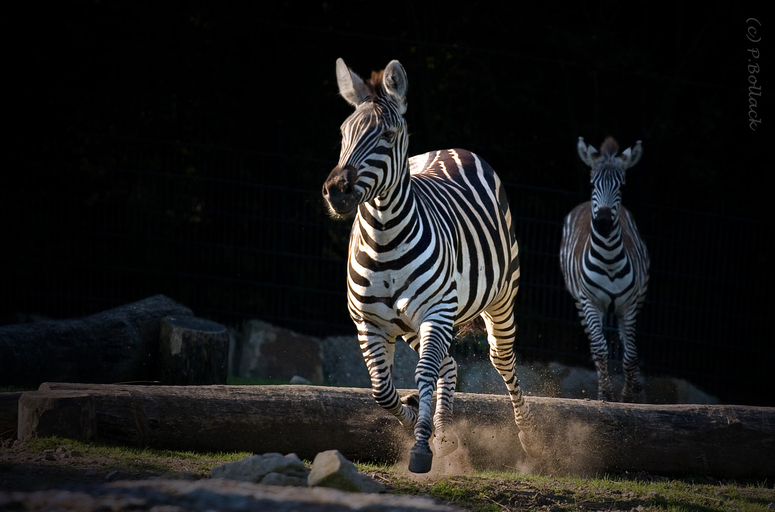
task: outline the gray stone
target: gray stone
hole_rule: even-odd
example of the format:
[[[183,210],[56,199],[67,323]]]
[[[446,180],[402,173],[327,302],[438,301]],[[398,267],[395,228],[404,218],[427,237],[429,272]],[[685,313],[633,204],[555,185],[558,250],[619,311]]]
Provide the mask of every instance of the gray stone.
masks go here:
[[[336,449],[318,453],[313,462],[312,469],[308,477],[308,486],[313,487],[326,487],[353,492],[379,493],[385,491],[385,485],[359,472],[353,463],[349,461]]]
[[[303,377],[296,375],[291,378],[290,383],[290,384],[299,385],[312,385],[313,383],[307,379]]]
[[[458,382],[457,391],[467,393],[490,394],[506,394],[507,390],[502,378],[489,361],[476,361],[466,364],[461,364],[458,368]]]
[[[238,376],[288,382],[296,375],[300,376],[316,384],[323,384],[322,358],[320,341],[314,337],[304,335],[257,320],[251,320],[242,325],[237,336],[232,365],[236,370]]]
[[[45,321],[0,327],[0,384],[25,385],[37,385],[44,381],[105,383],[150,380],[156,380],[156,363],[162,317],[173,315],[191,317],[191,310],[162,295],[157,295],[83,318]]]
[[[271,473],[279,473],[287,476],[306,479],[309,471],[295,453],[284,456],[278,453],[268,453],[261,455],[253,455],[237,461],[214,467],[211,471],[210,478],[216,478],[260,483],[264,477]]]
[[[308,483],[306,478],[291,476],[275,472],[272,472],[263,477],[260,482],[263,485],[289,486],[300,487],[307,487]]]
[[[356,336],[336,336],[324,338],[320,341],[322,349],[324,381],[327,385],[345,387],[353,387],[370,388],[371,382]],[[419,357],[404,341],[398,340],[395,345],[395,349],[393,369],[393,378],[394,386],[398,389],[416,389],[416,384],[414,378],[415,370]]]
[[[562,393],[561,397],[566,398],[572,398],[581,399],[586,398],[593,399],[597,399],[597,375],[595,371],[577,367],[568,367],[567,373],[561,382]]]
[[[489,360],[481,360],[458,365],[458,382],[457,391],[469,393],[504,395],[508,393],[503,379]],[[516,365],[515,372],[524,393],[537,396],[544,396],[544,379],[538,371],[532,367]]]
[[[718,404],[718,400],[716,397],[709,395],[684,379],[665,377],[654,377],[645,379],[644,386],[644,392],[647,403],[658,404],[704,404],[711,405]]]
[[[360,493],[354,494],[326,488],[302,488],[270,486],[245,482],[206,479],[193,482],[164,480],[122,481],[75,490],[57,489],[32,492],[12,492],[0,490],[0,510],[77,510],[83,512],[94,512],[108,510],[184,510],[192,512],[202,512],[216,510],[227,512],[241,512],[247,510],[310,512],[340,512],[359,510],[374,512],[463,512],[460,508],[439,503],[427,497],[383,494]]]

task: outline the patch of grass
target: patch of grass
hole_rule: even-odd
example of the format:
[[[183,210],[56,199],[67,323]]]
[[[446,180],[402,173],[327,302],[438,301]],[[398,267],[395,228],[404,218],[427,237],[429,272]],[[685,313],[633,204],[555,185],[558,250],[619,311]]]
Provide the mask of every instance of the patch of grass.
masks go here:
[[[444,476],[430,482],[410,476],[387,465],[359,464],[360,471],[376,473],[388,486],[388,492],[397,494],[425,495],[468,510],[485,512],[527,510],[546,510],[558,512],[565,510],[620,510],[690,512],[768,512],[768,504],[775,502],[775,493],[772,482],[746,483],[695,483],[690,479],[669,479],[657,477],[651,480],[633,479],[631,475],[602,475],[593,478],[559,477],[491,471],[477,472],[469,476]]]
[[[71,459],[85,462],[96,461],[103,465],[127,471],[147,471],[160,473],[185,471],[201,475],[208,474],[213,466],[242,459],[253,454],[246,452],[220,453],[199,453],[187,451],[161,450],[131,447],[93,442],[87,442],[56,437],[33,438],[25,443],[17,443],[7,449],[6,459],[12,457],[16,454],[42,454],[48,451],[55,451],[72,453],[76,451],[79,455],[77,459]]]
[[[37,387],[30,387],[10,386],[0,386],[0,393],[9,392],[15,392],[34,391],[38,389]]]

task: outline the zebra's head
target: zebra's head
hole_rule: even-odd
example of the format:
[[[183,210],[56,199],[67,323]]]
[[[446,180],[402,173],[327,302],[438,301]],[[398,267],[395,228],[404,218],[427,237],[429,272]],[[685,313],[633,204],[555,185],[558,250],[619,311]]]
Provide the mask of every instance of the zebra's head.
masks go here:
[[[642,153],[641,141],[637,141],[634,148],[628,148],[618,156],[618,143],[611,137],[606,138],[599,151],[590,145],[585,144],[583,137],[579,137],[577,148],[579,156],[591,169],[590,181],[593,187],[591,203],[592,211],[592,221],[595,231],[604,238],[608,238],[618,223],[619,208],[621,203],[621,187],[625,182],[625,175],[628,168],[633,166],[640,160]]]
[[[339,161],[324,184],[322,193],[333,215],[346,215],[354,211],[357,206],[376,198],[386,198],[400,180],[407,162],[408,137],[406,133],[406,123],[403,117],[406,107],[407,78],[402,65],[396,60],[391,61],[383,71],[372,73],[371,79],[364,81],[349,69],[340,57],[335,65],[340,95],[356,109],[341,125],[342,141]]]

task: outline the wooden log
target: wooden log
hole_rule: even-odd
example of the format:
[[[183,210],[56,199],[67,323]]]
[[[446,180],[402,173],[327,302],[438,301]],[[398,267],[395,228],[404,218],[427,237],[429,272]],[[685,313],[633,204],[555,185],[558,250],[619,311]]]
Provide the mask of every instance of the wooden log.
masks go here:
[[[0,393],[0,440],[7,439],[17,439],[18,415],[18,403],[23,392],[6,392]]]
[[[647,472],[662,475],[702,474],[720,478],[747,478],[770,477],[775,473],[775,408],[740,406],[620,404],[597,401],[528,397],[541,433],[542,456],[529,460],[520,447],[508,396],[457,393],[455,401],[455,427],[461,447],[449,457],[460,457],[474,467],[560,474],[587,474],[609,471]],[[92,398],[95,412],[92,439],[138,446],[197,451],[238,451],[294,453],[311,460],[320,450],[337,449],[351,460],[396,462],[411,448],[411,437],[395,419],[376,405],[369,389],[302,386],[199,386],[195,387],[147,386],[105,386],[47,383],[39,391],[26,393],[20,404],[20,432],[32,437],[37,430],[22,426],[22,407],[55,410],[73,400],[72,392],[86,393]],[[414,391],[400,390],[402,396]]]
[[[19,408],[18,421],[19,427],[18,436],[19,440],[26,440],[36,436],[41,437],[57,436],[74,439],[89,440],[94,438],[97,424],[96,417],[95,401],[90,393],[79,391],[59,391],[56,396],[46,397],[31,397],[29,393],[24,393],[19,400]]]
[[[72,381],[98,383],[109,383],[154,380],[161,318],[169,315],[192,316],[191,310],[162,295],[159,295],[79,319],[45,321],[0,327],[0,384],[27,385],[36,386],[45,381]]]
[[[226,384],[228,373],[229,335],[227,329],[216,322],[188,316],[166,316],[161,322],[159,345],[158,377],[162,384],[177,385],[193,385]]]

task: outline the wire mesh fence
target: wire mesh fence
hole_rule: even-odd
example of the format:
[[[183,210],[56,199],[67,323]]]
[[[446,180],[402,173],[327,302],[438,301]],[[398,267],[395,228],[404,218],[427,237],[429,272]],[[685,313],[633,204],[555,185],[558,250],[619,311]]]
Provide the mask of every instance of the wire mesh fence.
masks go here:
[[[32,314],[56,318],[82,316],[162,292],[193,309],[195,314],[234,326],[253,317],[315,336],[355,333],[346,311],[345,266],[350,223],[328,218],[318,188],[272,184],[268,172],[319,175],[321,183],[334,162],[223,148],[89,134],[89,161],[26,161],[17,199],[5,205],[1,227],[14,243],[6,245],[1,303],[4,323],[24,321]],[[683,376],[726,402],[772,404],[772,384],[765,374],[774,367],[775,350],[767,333],[767,313],[771,308],[772,270],[766,267],[771,225],[647,204],[629,204],[650,251],[652,266],[649,296],[639,317],[636,336],[645,374]],[[523,359],[591,365],[588,346],[574,305],[563,284],[558,262],[562,218],[573,206],[589,198],[580,193],[510,184],[506,184],[521,250],[522,279],[516,307],[520,325],[516,350]],[[461,354],[481,349],[461,342],[456,348]],[[613,332],[613,357],[621,357]]]

